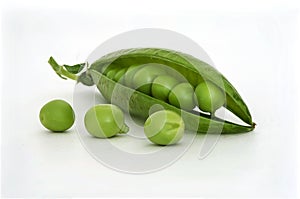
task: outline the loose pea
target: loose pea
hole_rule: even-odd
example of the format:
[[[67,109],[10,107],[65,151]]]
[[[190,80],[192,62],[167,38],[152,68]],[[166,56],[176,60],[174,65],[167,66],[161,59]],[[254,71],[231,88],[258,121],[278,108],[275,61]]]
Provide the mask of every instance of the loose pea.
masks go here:
[[[203,82],[198,85],[195,90],[197,102],[200,109],[201,110],[205,112],[209,112],[213,114],[219,108],[224,105],[225,101],[225,95],[223,91],[218,87],[211,83],[207,81],[205,82]]]
[[[156,65],[147,65],[137,71],[134,76],[133,79],[134,88],[137,89],[137,90],[149,95],[151,94],[151,86],[154,79],[159,75],[165,74],[165,70],[160,66]]]
[[[63,100],[53,100],[47,103],[41,108],[39,116],[40,121],[44,127],[54,132],[61,132],[65,131],[71,127],[73,125],[75,116],[72,108],[70,104]]]
[[[92,135],[99,138],[108,138],[116,135],[117,134],[127,133],[129,130],[128,126],[124,123],[124,115],[120,108],[114,105],[110,104],[101,104],[93,107],[88,110],[85,115],[84,120],[85,126],[88,132]]]
[[[194,100],[194,90],[192,86],[188,83],[181,83],[177,85],[171,90],[171,91],[168,98],[170,103],[175,106],[182,109],[187,110],[191,110],[195,107]]]
[[[152,96],[156,98],[161,100],[166,101],[168,100],[168,96],[172,88],[179,83],[176,79],[171,76],[167,75],[163,75],[156,77],[153,82],[151,90],[152,94]]]
[[[150,141],[156,144],[161,145],[169,145],[174,144],[178,142],[182,139],[184,132],[184,128],[185,126],[183,121],[181,117],[176,113],[172,111],[167,110],[164,110],[156,112],[149,116],[144,125],[144,130],[145,134]]]

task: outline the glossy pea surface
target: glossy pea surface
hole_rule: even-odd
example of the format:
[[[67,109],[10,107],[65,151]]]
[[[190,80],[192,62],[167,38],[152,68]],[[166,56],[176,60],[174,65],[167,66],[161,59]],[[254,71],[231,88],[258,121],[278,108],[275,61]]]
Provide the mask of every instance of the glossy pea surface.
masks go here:
[[[110,104],[101,104],[93,107],[88,110],[85,115],[84,119],[84,123],[87,130],[91,135],[96,137],[99,138],[109,138],[114,136],[120,133],[127,133],[129,129],[127,125],[124,122],[124,115],[121,109],[114,105]]]
[[[140,65],[136,64],[132,65],[127,69],[127,70],[124,76],[124,84],[129,87],[133,87],[133,78],[135,74],[141,67]]]
[[[149,116],[144,125],[144,132],[147,137],[152,143],[160,145],[169,145],[174,144],[178,142],[182,139],[184,132],[185,125],[181,117],[176,113],[172,111],[167,110],[164,110],[156,112]]]
[[[168,97],[170,92],[173,87],[179,83],[176,79],[171,76],[167,75],[160,75],[154,79],[151,90],[152,96],[156,98],[164,101],[168,101]]]
[[[118,69],[116,68],[109,70],[106,75],[108,78],[113,79],[118,71]]]
[[[160,75],[165,74],[165,70],[161,67],[156,65],[147,65],[143,67],[136,72],[133,78],[133,82],[134,88],[148,95],[152,94],[151,93],[151,89],[152,83],[155,78]]]
[[[126,72],[126,68],[122,68],[124,69],[121,69],[115,73],[114,77],[113,78],[114,81],[119,82],[120,80],[120,83],[123,83],[124,79],[125,78],[123,78]]]
[[[39,118],[42,125],[49,130],[55,132],[63,132],[70,128],[73,125],[75,117],[74,112],[70,104],[63,100],[56,99],[58,100],[53,100],[45,104],[41,109],[39,114]]]
[[[170,103],[175,106],[182,109],[187,110],[191,110],[195,107],[194,98],[194,90],[192,86],[188,83],[181,83],[177,85],[171,90],[171,91],[168,98]]]
[[[205,82],[203,82],[198,85],[195,90],[197,102],[198,102],[198,106],[202,111],[207,112],[213,113],[222,106],[224,105],[225,101],[225,95],[223,91],[218,87],[214,85],[214,84],[207,81]]]

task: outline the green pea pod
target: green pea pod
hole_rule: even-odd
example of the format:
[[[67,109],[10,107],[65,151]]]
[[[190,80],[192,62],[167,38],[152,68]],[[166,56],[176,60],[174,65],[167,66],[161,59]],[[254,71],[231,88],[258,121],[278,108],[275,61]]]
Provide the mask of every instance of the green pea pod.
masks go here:
[[[122,108],[127,107],[124,103],[129,102],[129,112],[132,114],[146,119],[149,114],[149,110],[153,105],[158,104],[164,107],[165,109],[174,111],[182,116],[188,130],[195,130],[204,133],[212,133],[222,131],[222,133],[238,133],[252,131],[255,127],[255,123],[253,123],[250,113],[246,105],[236,90],[224,76],[214,68],[206,63],[190,55],[166,49],[150,48],[137,48],[135,49],[127,49],[118,51],[105,55],[92,64],[84,75],[89,75],[103,96],[109,101],[111,101]],[[121,68],[125,67],[127,68],[134,64],[144,64],[153,63],[165,65],[177,71],[186,78],[193,87],[204,81],[208,81],[212,82],[225,92],[226,96],[226,108],[237,116],[250,126],[245,126],[233,123],[217,118],[211,118],[210,116],[196,112],[188,112],[177,108],[163,101],[154,98],[150,96],[134,90],[108,78],[108,77],[102,74],[103,68],[112,64]],[[113,96],[113,92],[118,94]]]

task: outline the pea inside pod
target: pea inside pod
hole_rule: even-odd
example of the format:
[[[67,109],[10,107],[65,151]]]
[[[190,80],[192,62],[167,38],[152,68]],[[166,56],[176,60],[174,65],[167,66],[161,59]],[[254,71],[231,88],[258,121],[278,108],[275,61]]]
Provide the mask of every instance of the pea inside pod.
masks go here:
[[[169,92],[170,94],[172,88],[179,84],[178,80],[168,75],[160,75],[154,79],[151,90],[152,96],[156,98],[164,101],[168,101],[168,100]]]
[[[124,85],[129,86],[127,87],[133,88],[134,86],[133,82],[133,78],[135,74],[142,66],[138,64],[133,64],[135,65],[131,65],[130,68],[129,66],[125,74],[124,79]]]
[[[192,86],[188,83],[181,83],[177,85],[176,85],[171,91],[168,98],[170,103],[175,106],[182,109],[190,111],[194,108],[195,108],[194,97],[194,90]]]
[[[124,76],[126,72],[127,69],[126,68],[122,68],[122,69],[116,72],[113,78],[114,81],[119,82],[119,80],[121,84],[122,83],[124,82]]]
[[[113,79],[118,71],[118,68],[114,68],[110,70],[109,70],[106,75],[108,78]]]
[[[203,82],[198,85],[195,90],[196,95],[196,99],[198,103],[198,105],[201,110],[205,112],[209,112],[212,114],[214,114],[217,109],[224,105],[225,101],[225,96],[223,91],[219,88],[213,84],[207,81],[205,82]]]
[[[134,88],[137,89],[137,90],[149,95],[151,94],[151,87],[154,79],[158,76],[162,74],[165,74],[165,71],[161,66],[157,65],[150,64],[145,66],[140,69],[134,74],[133,79]]]

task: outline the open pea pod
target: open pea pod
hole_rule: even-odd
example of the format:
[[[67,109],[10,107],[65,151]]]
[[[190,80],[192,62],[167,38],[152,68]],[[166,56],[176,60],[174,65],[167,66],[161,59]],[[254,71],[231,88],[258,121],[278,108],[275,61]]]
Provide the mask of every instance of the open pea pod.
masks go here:
[[[128,107],[129,112],[134,115],[141,117],[145,119],[148,117],[150,108],[157,103],[166,109],[174,111],[181,114],[186,125],[186,129],[206,133],[235,133],[248,132],[253,130],[255,126],[253,122],[249,111],[246,105],[236,90],[224,76],[214,68],[206,63],[190,55],[166,49],[150,48],[136,48],[134,49],[127,49],[118,51],[105,55],[96,61],[83,73],[77,78],[68,77],[75,80],[76,79],[86,85],[96,84],[102,95],[108,100],[122,108]],[[203,81],[208,81],[212,82],[225,92],[226,96],[226,108],[249,125],[245,126],[222,120],[216,117],[212,118],[208,115],[197,112],[188,112],[175,107],[163,101],[153,98],[153,97],[125,86],[109,78],[104,74],[107,68],[112,65],[116,68],[127,68],[135,64],[143,65],[150,63],[162,64],[175,70],[185,77],[192,86],[196,86]],[[57,62],[49,62],[58,75],[65,77],[68,75],[62,73],[64,67],[57,71],[54,66]]]

